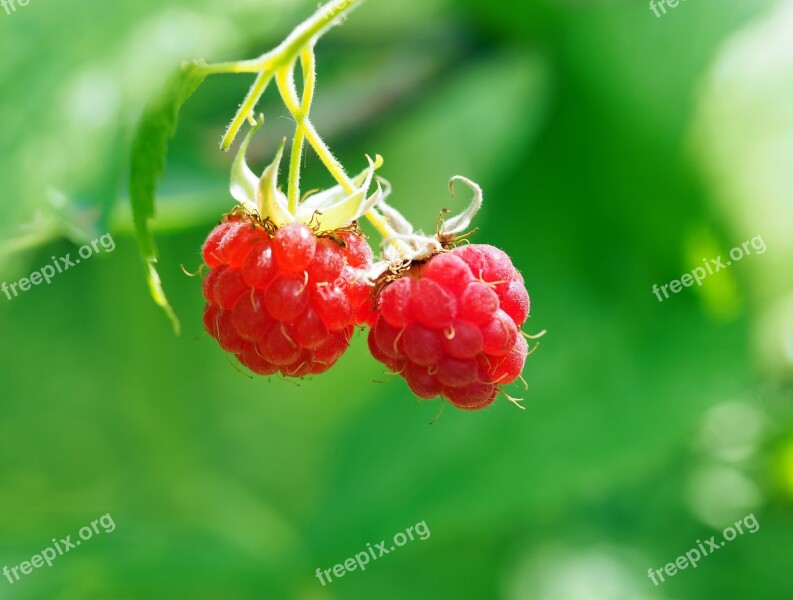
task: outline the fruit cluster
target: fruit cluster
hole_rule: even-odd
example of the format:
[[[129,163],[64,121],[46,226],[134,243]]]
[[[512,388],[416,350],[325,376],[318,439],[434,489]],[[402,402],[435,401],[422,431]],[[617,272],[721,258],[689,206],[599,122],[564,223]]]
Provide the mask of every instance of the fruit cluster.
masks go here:
[[[322,373],[332,367],[348,347],[355,326],[369,327],[369,347],[374,358],[405,379],[414,394],[423,399],[442,397],[461,409],[476,410],[489,406],[503,387],[520,378],[529,350],[521,330],[529,314],[529,297],[522,277],[505,253],[489,245],[462,245],[482,204],[483,192],[475,182],[458,175],[450,180],[450,193],[459,181],[474,193],[469,205],[454,217],[444,208],[433,236],[423,235],[386,201],[393,189],[377,172],[385,162],[379,154],[365,156],[369,167],[352,177],[336,159],[311,120],[311,105],[317,89],[315,43],[356,4],[347,0],[330,0],[273,50],[252,61],[194,66],[201,73],[259,72],[256,79],[225,134],[220,146],[227,150],[245,122],[252,124],[232,163],[230,193],[238,204],[208,236],[202,254],[209,271],[203,285],[206,306],[203,324],[220,346],[256,374],[298,377]],[[295,123],[285,190],[278,180],[287,140],[283,137],[272,162],[257,175],[244,158],[254,133],[265,124],[263,115],[256,117],[252,111],[272,80]],[[336,183],[332,188],[303,193],[301,188],[304,146],[311,147]],[[383,239],[377,259],[357,223],[365,218]],[[303,92],[297,89],[295,71],[300,69]]]
[[[529,298],[522,277],[504,252],[489,245],[466,245],[414,262],[397,273],[387,272],[376,286],[366,279],[375,258],[364,236],[353,227],[320,236],[305,224],[291,223],[278,228],[238,209],[211,232],[203,247],[203,258],[210,271],[203,281],[205,327],[225,351],[235,354],[241,363],[256,374],[299,377],[328,371],[348,348],[355,325],[370,325],[369,346],[373,357],[404,378],[415,395],[424,399],[442,397],[466,411],[484,408],[493,402],[500,387],[520,378],[529,348],[519,330],[529,315]]]
[[[379,316],[369,335],[369,346],[373,356],[394,372],[401,373],[416,396],[426,399],[442,396],[459,408],[473,410],[486,407],[494,400],[498,386],[514,382],[522,372],[528,350],[527,341],[518,332],[529,313],[529,299],[521,276],[503,251],[488,245],[469,245],[435,256],[387,285],[378,297]]]
[[[320,238],[306,225],[294,223],[275,230],[250,217],[236,215],[226,220],[212,231],[203,248],[204,261],[210,270],[203,283],[203,292],[207,303],[204,314],[205,327],[223,349],[236,355],[241,363],[259,375],[271,375],[279,372],[291,378],[322,373],[331,367],[347,349],[354,325],[366,323],[373,315],[368,285],[362,280],[364,268],[372,263],[372,251],[362,237],[350,231],[337,232],[337,239]],[[341,287],[337,283],[342,281],[353,283]]]

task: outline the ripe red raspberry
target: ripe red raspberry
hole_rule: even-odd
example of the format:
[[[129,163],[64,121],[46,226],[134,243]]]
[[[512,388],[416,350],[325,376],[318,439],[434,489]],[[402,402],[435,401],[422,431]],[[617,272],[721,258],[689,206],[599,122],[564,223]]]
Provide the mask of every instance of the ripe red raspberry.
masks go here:
[[[404,377],[412,391],[420,398],[429,399],[442,396],[459,408],[470,410],[485,408],[493,402],[499,387],[515,381],[521,375],[528,351],[527,343],[519,331],[529,314],[529,297],[520,274],[503,251],[488,245],[467,245],[433,257],[425,263],[416,265],[404,275],[384,287],[378,298],[379,316],[369,335],[369,347],[375,358]]]
[[[347,348],[354,326],[367,320],[372,312],[371,288],[361,278],[362,271],[371,266],[372,254],[364,237],[352,231],[337,232],[328,237],[319,237],[306,225],[295,223],[273,230],[252,217],[237,214],[229,217],[211,232],[203,246],[203,258],[210,270],[203,282],[203,293],[207,303],[204,315],[205,328],[227,352],[235,354],[241,362],[256,374],[270,375],[280,372],[285,376],[297,377],[324,372],[338,360]]]

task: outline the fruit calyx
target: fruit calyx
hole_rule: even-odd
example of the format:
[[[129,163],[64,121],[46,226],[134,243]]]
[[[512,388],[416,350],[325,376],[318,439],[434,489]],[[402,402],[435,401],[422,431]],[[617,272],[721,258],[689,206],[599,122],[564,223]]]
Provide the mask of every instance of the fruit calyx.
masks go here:
[[[382,199],[383,191],[378,180],[376,189],[370,196],[369,191],[375,178],[375,173],[384,163],[379,155],[373,159],[367,155],[369,167],[351,180],[355,187],[350,194],[341,185],[309,194],[298,204],[295,210],[290,210],[287,195],[278,187],[278,176],[285,146],[286,138],[280,144],[273,162],[266,167],[261,176],[257,177],[248,165],[245,156],[253,135],[264,122],[261,116],[256,125],[250,129],[240,147],[232,165],[230,188],[231,195],[248,214],[256,217],[260,223],[272,223],[276,229],[290,223],[302,223],[311,227],[317,234],[341,230],[354,224]]]
[[[472,190],[473,196],[467,207],[461,213],[446,219],[444,215],[450,213],[449,209],[444,209],[439,216],[435,234],[430,236],[416,230],[404,216],[386,202],[391,190],[390,183],[378,177],[381,193],[375,206],[375,210],[379,211],[395,234],[384,239],[382,245],[382,261],[372,268],[378,279],[389,279],[404,273],[417,264],[428,261],[434,256],[448,251],[471,234],[470,227],[474,218],[481,208],[483,200],[482,188],[470,179],[457,175],[450,180],[449,187],[452,197],[454,197],[454,183],[461,182]]]

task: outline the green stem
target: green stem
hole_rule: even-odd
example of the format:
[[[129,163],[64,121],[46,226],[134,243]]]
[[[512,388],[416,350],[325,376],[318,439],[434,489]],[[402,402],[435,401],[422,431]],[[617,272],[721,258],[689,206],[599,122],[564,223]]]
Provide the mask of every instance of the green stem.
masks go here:
[[[289,211],[296,214],[300,199],[300,191],[301,161],[304,147],[305,137],[302,121],[297,121],[296,129],[292,147],[289,176],[288,195]],[[303,78],[304,86],[301,107],[301,115],[308,119],[314,95],[316,76],[316,62],[313,47],[309,47],[301,53],[300,59],[303,70]],[[290,76],[286,84],[294,87],[293,71],[290,67]]]
[[[237,62],[233,62],[209,64],[203,64],[198,67],[200,71],[207,75],[220,74],[258,73],[262,70],[258,65],[258,60],[255,64],[248,61],[239,61]]]
[[[273,76],[272,72],[263,71],[257,77],[253,85],[228,128],[221,142],[221,149],[228,150],[233,142],[238,132],[245,120],[253,119],[254,109]]]
[[[296,62],[297,58],[309,47],[313,47],[317,39],[339,22],[341,16],[349,12],[364,0],[332,0],[294,30],[278,47],[262,55],[258,59],[204,66],[203,70],[209,74],[258,72],[259,74],[245,100],[237,112],[221,142],[221,147],[224,151],[229,149],[244,121],[252,117],[254,109],[275,72]]]
[[[315,151],[332,176],[349,195],[355,192],[354,182],[349,178],[340,162],[335,158],[329,148],[322,139],[308,117],[303,112],[294,84],[294,79],[290,77],[288,71],[280,70],[275,78],[279,91],[288,110],[304,134],[307,141]]]
[[[282,70],[277,73],[276,80],[279,91],[287,108],[297,123],[297,129],[303,133],[305,138],[336,181],[349,194],[355,193],[356,187],[355,183],[346,173],[342,165],[333,155],[326,143],[324,142],[302,107],[298,103],[298,98],[291,67],[289,71]],[[381,215],[372,209],[365,216],[381,235],[386,238],[393,237],[396,233]],[[398,241],[396,246],[401,249],[405,248],[404,242]]]
[[[274,76],[283,100],[296,122],[296,131],[291,153],[288,189],[289,210],[295,215],[300,199],[300,163],[305,142],[309,143],[338,184],[349,194],[355,193],[355,184],[346,173],[342,165],[334,156],[309,119],[309,114],[314,92],[316,78],[314,48],[316,41],[339,21],[340,17],[359,5],[364,0],[332,0],[294,30],[279,46],[256,59],[236,62],[206,65],[202,68],[207,74],[230,73],[258,73],[257,78],[230,125],[221,143],[221,148],[227,150],[233,142],[244,121],[253,119],[253,110]],[[365,215],[382,236],[391,237],[397,234],[377,211],[372,210]],[[298,97],[293,70],[299,56],[303,67],[304,87],[302,102]]]
[[[285,66],[295,60],[303,51],[309,45],[313,46],[314,42],[339,22],[339,18],[363,2],[363,0],[333,0],[322,7],[293,31],[275,50],[260,57],[262,67],[270,60],[274,60],[277,66]]]

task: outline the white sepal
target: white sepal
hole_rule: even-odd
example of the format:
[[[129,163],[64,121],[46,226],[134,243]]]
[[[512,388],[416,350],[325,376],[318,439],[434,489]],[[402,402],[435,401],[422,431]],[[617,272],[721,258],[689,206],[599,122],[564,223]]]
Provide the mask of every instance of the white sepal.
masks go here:
[[[381,213],[387,224],[394,234],[384,239],[382,244],[384,261],[396,269],[408,262],[425,260],[445,249],[450,241],[470,228],[473,219],[482,206],[482,190],[476,183],[462,176],[454,176],[450,182],[450,191],[454,197],[454,182],[461,181],[474,192],[472,200],[466,209],[461,213],[441,222],[437,233],[433,236],[428,236],[419,231],[415,231],[411,223],[401,215],[401,213],[386,203],[385,198],[391,193],[390,185],[379,177],[379,181],[386,184],[384,193],[375,210]]]
[[[378,176],[378,182],[383,185],[384,190],[381,198],[375,207],[381,212],[387,223],[397,234],[404,235],[408,235],[413,233],[414,229],[411,223],[398,211],[386,203],[386,199],[390,196],[392,189],[390,182]]]
[[[247,164],[245,156],[249,145],[253,135],[264,122],[263,117],[260,117],[256,125],[249,130],[239,148],[232,165],[230,183],[230,192],[233,198],[243,206],[248,212],[253,213],[257,212],[258,207],[256,202],[258,182],[258,178]]]
[[[269,218],[278,227],[297,221],[295,217],[289,210],[287,197],[278,187],[278,174],[285,147],[286,138],[283,138],[274,160],[265,170],[258,183],[256,202],[258,209],[259,216],[263,219]]]
[[[303,199],[300,203],[297,215],[300,221],[305,223],[309,222],[315,212],[324,210],[345,199],[349,195],[340,184],[333,187],[310,195]],[[369,167],[354,178],[352,180],[354,186],[359,187],[365,182],[369,172]],[[379,169],[383,164],[383,160],[380,155],[376,155],[375,160],[375,170]]]
[[[399,266],[398,264],[390,262],[386,260],[380,260],[375,262],[365,270],[365,279],[370,285],[374,286],[382,277],[387,271],[395,272],[394,266]]]
[[[366,196],[371,185],[377,165],[371,158],[367,157],[370,165],[365,174],[365,179],[354,192],[339,199],[337,187],[315,195],[321,198],[310,198],[302,203],[298,211],[298,219],[306,223],[313,221],[318,224],[321,231],[331,231],[347,225],[361,218],[382,197],[382,190],[378,187],[378,191],[371,196]]]
[[[401,263],[424,260],[443,251],[443,244],[435,237],[429,237],[418,232],[413,234],[399,235],[392,236],[383,240],[383,259],[393,265],[398,265]]]
[[[454,185],[456,181],[460,181],[469,187],[473,191],[474,195],[468,207],[462,213],[443,222],[438,233],[442,237],[453,237],[469,230],[473,219],[481,208],[483,200],[482,188],[477,184],[469,179],[459,175],[453,177],[450,181],[449,189],[454,198]]]

